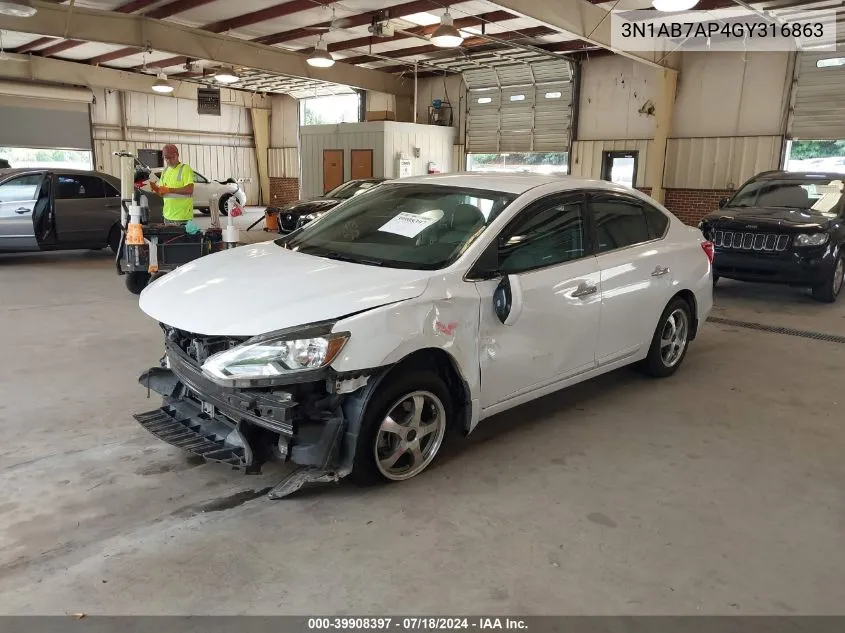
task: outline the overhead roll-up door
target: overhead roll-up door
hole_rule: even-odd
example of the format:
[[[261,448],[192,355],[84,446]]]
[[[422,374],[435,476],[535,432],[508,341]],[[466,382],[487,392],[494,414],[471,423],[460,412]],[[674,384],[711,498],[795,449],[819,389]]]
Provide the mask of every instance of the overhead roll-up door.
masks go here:
[[[0,147],[51,148],[81,150],[92,150],[89,108],[93,95],[90,90],[44,86],[0,81]]]
[[[467,153],[552,151],[564,152],[569,150],[572,114],[572,71],[569,63],[561,60],[505,65],[464,71],[464,79],[469,91],[467,122]]]
[[[845,139],[845,65],[838,65],[843,55],[835,51],[826,53],[812,53],[800,52],[796,61],[796,75],[793,87],[791,115],[789,120],[788,133],[795,140],[832,140]]]

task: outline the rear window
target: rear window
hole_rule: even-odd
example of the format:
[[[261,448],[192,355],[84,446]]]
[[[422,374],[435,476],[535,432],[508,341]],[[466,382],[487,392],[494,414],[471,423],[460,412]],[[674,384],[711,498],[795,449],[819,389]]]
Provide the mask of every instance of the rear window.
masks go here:
[[[660,238],[664,236],[669,224],[669,218],[661,211],[649,205],[644,205],[644,209],[648,225],[653,237]]]

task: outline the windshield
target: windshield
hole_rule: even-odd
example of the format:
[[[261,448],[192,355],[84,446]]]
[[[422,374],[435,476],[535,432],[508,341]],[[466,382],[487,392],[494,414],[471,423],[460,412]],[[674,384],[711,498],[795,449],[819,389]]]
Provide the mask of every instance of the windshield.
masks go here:
[[[341,185],[325,194],[324,195],[325,198],[334,199],[348,199],[378,184],[378,182],[370,181],[350,181]]]
[[[393,184],[383,184],[362,196],[352,198],[298,232],[276,241],[278,245],[303,253],[366,264],[403,268],[434,270],[450,265],[463,251],[516,197],[512,194],[425,184]]]
[[[843,181],[838,179],[818,178],[801,179],[765,180],[750,183],[737,192],[728,205],[734,207],[768,207],[793,208],[812,211],[829,215],[836,215],[843,193]]]

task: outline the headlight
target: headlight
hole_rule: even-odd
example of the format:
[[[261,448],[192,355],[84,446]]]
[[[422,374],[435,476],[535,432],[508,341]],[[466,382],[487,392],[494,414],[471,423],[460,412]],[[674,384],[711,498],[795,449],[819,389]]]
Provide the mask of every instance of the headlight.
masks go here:
[[[797,247],[810,247],[821,246],[827,243],[829,239],[829,235],[826,233],[814,233],[812,234],[798,234],[795,239],[794,244]]]
[[[326,211],[317,211],[319,212],[315,212],[305,215],[304,219],[309,222],[317,219],[326,213]]]
[[[212,356],[203,364],[202,369],[210,377],[216,380],[236,383],[239,381],[272,380],[292,373],[323,368],[331,363],[342,349],[349,337],[349,333],[337,333],[305,338],[295,338],[296,333],[287,337],[271,338],[246,343]]]

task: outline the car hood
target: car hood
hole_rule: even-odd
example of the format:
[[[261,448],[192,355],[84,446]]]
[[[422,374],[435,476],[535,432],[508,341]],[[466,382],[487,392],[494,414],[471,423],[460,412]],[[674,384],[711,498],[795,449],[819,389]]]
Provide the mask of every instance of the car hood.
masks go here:
[[[827,224],[834,217],[817,211],[793,208],[771,207],[750,207],[746,208],[732,207],[726,207],[718,211],[710,214],[705,219],[717,224],[721,221],[748,223],[758,223],[795,228],[805,227],[809,228]]]
[[[431,275],[429,271],[399,269],[337,261],[286,250],[271,241],[239,247],[203,257],[180,267],[149,285],[140,296],[139,306],[146,314],[160,322],[179,329],[205,335],[230,336],[252,336],[290,327],[338,318],[387,304],[414,298],[422,294]]]

